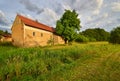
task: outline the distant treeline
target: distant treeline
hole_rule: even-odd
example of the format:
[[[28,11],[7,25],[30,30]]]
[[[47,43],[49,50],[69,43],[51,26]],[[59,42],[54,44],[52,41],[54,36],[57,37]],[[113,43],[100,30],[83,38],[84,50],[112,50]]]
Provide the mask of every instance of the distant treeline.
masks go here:
[[[6,30],[7,31],[0,30],[0,40],[3,35],[6,35],[11,34]]]
[[[0,30],[0,35],[9,34],[11,34],[6,30],[7,31]]]
[[[104,29],[98,28],[91,29],[87,29],[84,31],[80,32],[77,36],[76,40],[74,41],[79,42],[89,42],[102,41],[109,41],[111,43],[119,43],[120,45],[120,27],[117,27],[110,32],[105,31]]]
[[[86,29],[86,30],[79,33],[77,38],[76,41],[79,42],[89,42],[102,41],[108,41],[110,36],[110,33],[106,31],[103,29],[97,28],[93,28],[95,29]]]

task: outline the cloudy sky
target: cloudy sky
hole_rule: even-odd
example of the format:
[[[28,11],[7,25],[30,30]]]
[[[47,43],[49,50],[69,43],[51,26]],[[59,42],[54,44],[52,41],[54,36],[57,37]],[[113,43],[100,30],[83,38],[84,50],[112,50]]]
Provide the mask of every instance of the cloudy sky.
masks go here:
[[[79,15],[79,19],[80,17],[82,27],[81,30],[84,30],[90,28],[103,28],[108,31],[110,31],[114,28],[118,26],[120,26],[120,0],[0,0],[0,29],[10,29],[17,13],[18,13],[25,16],[38,21],[47,25],[55,27],[56,24],[55,24],[57,20],[61,17],[64,12],[65,9],[69,9],[71,10],[75,9]]]

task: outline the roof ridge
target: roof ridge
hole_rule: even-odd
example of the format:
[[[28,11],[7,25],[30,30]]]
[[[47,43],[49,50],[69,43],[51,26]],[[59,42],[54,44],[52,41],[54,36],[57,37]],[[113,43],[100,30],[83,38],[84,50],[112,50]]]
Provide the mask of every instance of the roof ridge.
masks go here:
[[[52,32],[55,32],[55,29],[54,28],[49,26],[36,21],[29,18],[21,15],[19,14],[16,15],[25,23],[23,24],[25,24],[29,26],[31,26],[35,28],[41,29]]]

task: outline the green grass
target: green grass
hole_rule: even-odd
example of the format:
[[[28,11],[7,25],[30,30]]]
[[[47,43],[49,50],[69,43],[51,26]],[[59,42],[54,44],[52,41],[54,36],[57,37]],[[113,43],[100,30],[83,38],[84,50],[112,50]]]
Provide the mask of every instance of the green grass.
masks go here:
[[[109,44],[105,42],[96,42],[98,43],[79,44],[74,43],[73,45],[64,45],[48,47],[44,47],[24,48],[20,48],[12,46],[10,43],[6,44],[0,44],[0,81],[119,81],[120,79],[120,45],[115,45]]]

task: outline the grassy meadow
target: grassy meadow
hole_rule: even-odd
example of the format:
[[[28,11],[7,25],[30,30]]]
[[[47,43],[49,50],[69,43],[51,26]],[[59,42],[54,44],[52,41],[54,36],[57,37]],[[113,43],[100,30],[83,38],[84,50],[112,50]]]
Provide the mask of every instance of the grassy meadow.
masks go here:
[[[23,48],[21,48],[15,47],[8,43],[9,44],[0,44],[0,81],[120,81],[120,45],[115,45],[109,44],[105,42],[96,42],[98,43],[94,43],[80,44],[75,43],[72,45],[67,45],[55,46],[49,47],[51,46],[45,47]]]

